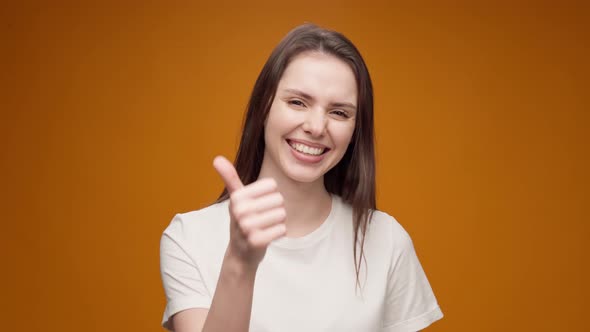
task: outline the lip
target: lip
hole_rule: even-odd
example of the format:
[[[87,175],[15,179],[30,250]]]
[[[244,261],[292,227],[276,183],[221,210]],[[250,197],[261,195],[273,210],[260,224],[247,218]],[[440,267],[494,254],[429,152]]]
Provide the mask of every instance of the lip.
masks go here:
[[[311,142],[304,140],[297,139],[287,138],[287,142],[289,143],[289,141],[306,145],[310,147],[319,148],[325,149],[327,153],[327,150],[330,150],[330,148],[324,145],[316,143]]]
[[[299,161],[303,163],[310,164],[315,164],[321,162],[329,151],[330,149],[322,145],[316,144],[311,144],[301,140],[286,139],[285,142],[294,157]],[[324,153],[316,156],[314,155],[309,155],[298,151],[291,146],[289,141],[303,144],[318,148],[323,148],[325,149]]]

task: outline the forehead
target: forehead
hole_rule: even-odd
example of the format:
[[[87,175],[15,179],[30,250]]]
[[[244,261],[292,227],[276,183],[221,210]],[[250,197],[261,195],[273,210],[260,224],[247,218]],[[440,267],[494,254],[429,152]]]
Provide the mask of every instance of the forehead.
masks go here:
[[[328,102],[346,102],[356,104],[357,98],[357,86],[355,77],[351,68],[347,63],[332,55],[316,52],[305,52],[293,58],[285,70],[282,76],[277,89],[279,93],[286,89],[296,89],[311,95],[318,100]]]

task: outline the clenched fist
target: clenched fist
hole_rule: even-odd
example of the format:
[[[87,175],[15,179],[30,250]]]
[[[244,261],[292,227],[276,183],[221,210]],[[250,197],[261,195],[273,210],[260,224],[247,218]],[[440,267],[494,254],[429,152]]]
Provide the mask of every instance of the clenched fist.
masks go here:
[[[219,156],[213,160],[213,165],[223,180],[230,197],[229,207],[230,219],[230,238],[228,251],[235,255],[242,263],[256,268],[265,255],[267,247],[272,241],[285,235],[286,231],[285,219],[286,215],[283,196],[278,191],[275,180],[267,178],[256,181],[246,186],[243,185],[233,165],[226,158]]]

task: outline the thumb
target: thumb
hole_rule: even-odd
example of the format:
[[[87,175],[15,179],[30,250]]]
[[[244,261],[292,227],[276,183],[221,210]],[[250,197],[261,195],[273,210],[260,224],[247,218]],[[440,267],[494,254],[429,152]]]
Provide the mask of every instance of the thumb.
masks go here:
[[[243,185],[232,163],[222,156],[217,156],[212,163],[214,167],[221,177],[229,194],[243,187]]]

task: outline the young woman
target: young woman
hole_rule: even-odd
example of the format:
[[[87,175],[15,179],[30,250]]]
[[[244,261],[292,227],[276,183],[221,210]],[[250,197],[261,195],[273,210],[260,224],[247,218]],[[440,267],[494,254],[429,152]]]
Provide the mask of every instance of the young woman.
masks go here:
[[[307,24],[293,29],[276,47],[258,77],[249,103],[235,166],[222,156],[212,162],[226,188],[215,204],[197,211],[176,215],[163,234],[161,241],[161,274],[167,299],[162,325],[177,332],[198,331],[281,331],[416,331],[424,328],[443,316],[415,252],[410,237],[394,218],[376,209],[372,85],[368,71],[358,49],[340,33]]]

